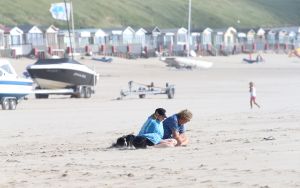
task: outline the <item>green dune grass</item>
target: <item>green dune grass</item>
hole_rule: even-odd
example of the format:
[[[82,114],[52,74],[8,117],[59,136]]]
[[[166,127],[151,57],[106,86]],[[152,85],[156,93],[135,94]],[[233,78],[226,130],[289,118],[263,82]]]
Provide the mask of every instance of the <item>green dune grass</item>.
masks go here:
[[[75,28],[94,27],[107,28],[124,26],[141,27],[150,27],[157,26],[162,28],[187,27],[188,7],[188,0],[73,0],[75,23]],[[262,26],[266,27],[300,25],[300,0],[193,0],[192,13],[192,28],[201,28],[210,27],[214,28],[231,26],[236,27],[257,27]],[[0,0],[0,24],[11,25],[29,24],[44,25],[48,25],[53,24],[59,27],[65,27],[66,25],[63,21],[59,21],[52,19],[49,10],[51,3],[63,1],[57,0]]]

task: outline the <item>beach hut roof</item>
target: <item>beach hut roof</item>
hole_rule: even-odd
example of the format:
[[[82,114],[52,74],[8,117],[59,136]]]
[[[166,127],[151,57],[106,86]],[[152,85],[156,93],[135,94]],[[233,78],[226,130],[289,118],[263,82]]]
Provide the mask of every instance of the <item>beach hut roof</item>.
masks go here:
[[[11,29],[10,27],[0,24],[0,29],[4,31],[4,33],[9,33]]]

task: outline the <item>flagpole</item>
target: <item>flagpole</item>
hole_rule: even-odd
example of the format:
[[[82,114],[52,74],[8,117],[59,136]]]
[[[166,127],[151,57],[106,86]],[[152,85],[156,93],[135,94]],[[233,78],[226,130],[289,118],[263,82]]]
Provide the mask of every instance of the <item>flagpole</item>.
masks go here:
[[[66,0],[64,0],[65,8],[66,15],[68,28],[69,39],[71,52],[72,56],[72,60],[74,60],[73,50],[71,37],[70,34],[70,28],[69,19],[70,19],[68,15],[70,15],[68,13]]]
[[[75,37],[74,22],[73,6],[72,1],[70,1],[70,2],[70,8],[71,12],[72,26],[73,37],[74,45],[73,43],[74,47],[74,52],[72,53],[76,52],[76,43],[75,38],[77,37]]]
[[[188,35],[187,39],[188,37],[187,42],[187,57],[189,57],[190,49],[190,38],[191,32],[190,34],[191,26],[191,6],[192,0],[189,0],[189,8],[188,23]]]

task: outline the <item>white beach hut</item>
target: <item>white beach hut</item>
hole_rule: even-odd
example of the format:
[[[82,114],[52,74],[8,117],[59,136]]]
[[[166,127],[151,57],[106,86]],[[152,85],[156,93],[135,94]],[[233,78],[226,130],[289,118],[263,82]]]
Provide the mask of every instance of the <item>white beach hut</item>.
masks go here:
[[[212,34],[213,30],[211,28],[207,28],[202,31],[201,43],[204,45],[211,45],[212,43]]]
[[[22,46],[24,44],[23,35],[24,33],[19,27],[15,26],[17,27],[13,27],[9,32],[9,48],[13,50],[14,52],[14,56],[24,55],[23,49]]]
[[[94,44],[97,45],[103,45],[107,43],[107,39],[108,35],[106,32],[101,29],[97,29],[94,34]]]
[[[144,47],[146,44],[146,35],[147,31],[143,28],[138,29],[135,33],[135,43],[140,44],[142,45],[140,46]]]
[[[54,49],[58,48],[59,44],[58,46],[58,36],[59,28],[55,27],[54,25],[50,25],[45,31],[45,42],[47,47],[50,47]]]
[[[122,33],[123,40],[123,44],[132,44],[134,40],[135,32],[132,28],[128,26],[127,29],[126,27]]]

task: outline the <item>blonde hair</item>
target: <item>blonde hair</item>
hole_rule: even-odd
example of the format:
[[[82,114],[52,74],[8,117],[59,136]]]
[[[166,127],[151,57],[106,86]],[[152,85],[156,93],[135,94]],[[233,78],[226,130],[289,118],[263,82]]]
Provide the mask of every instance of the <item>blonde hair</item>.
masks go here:
[[[178,113],[178,115],[180,119],[183,118],[190,121],[191,120],[193,116],[192,112],[190,112],[190,111],[186,109],[181,111]]]

